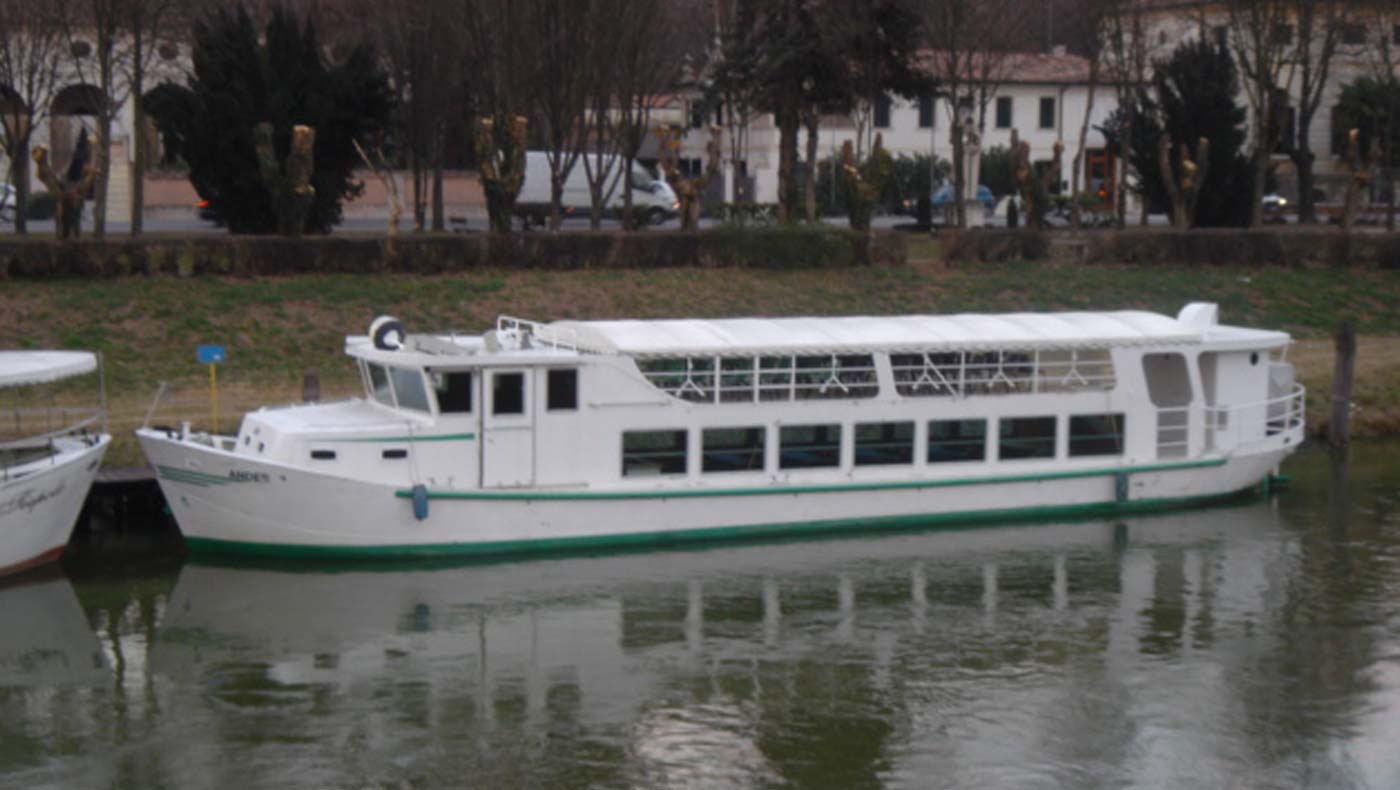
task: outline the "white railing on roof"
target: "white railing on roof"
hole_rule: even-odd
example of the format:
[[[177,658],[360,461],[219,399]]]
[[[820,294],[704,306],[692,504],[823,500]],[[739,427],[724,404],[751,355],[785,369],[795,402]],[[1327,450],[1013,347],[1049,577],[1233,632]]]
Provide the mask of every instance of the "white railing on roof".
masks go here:
[[[873,356],[868,354],[827,355],[776,355],[733,357],[694,356],[649,358],[636,361],[639,369],[652,385],[672,396],[697,403],[722,403],[867,398],[878,396],[878,379]]]
[[[510,316],[501,315],[498,319],[496,331],[498,337],[504,341],[513,339],[519,348],[544,347],[564,351],[579,351],[577,332],[572,329],[561,329],[537,322]]]
[[[894,353],[889,356],[897,391],[903,396],[943,396],[959,398],[975,395],[1065,392],[1113,389],[1117,381],[1109,349],[1065,349],[1067,350],[991,351],[958,351],[915,353]]]

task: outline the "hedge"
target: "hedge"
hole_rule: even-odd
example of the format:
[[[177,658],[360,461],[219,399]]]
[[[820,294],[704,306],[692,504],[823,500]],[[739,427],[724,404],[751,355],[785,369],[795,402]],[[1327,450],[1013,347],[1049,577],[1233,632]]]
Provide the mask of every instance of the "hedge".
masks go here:
[[[38,237],[0,239],[0,278],[108,277],[134,275],[219,275],[248,276],[328,272],[351,273],[438,273],[485,268],[572,269],[596,268],[719,267],[812,268],[904,263],[905,241],[896,233],[881,233],[870,237],[847,229],[795,227],[754,229],[716,229],[699,232],[594,232],[434,235],[397,237],[392,255],[384,236],[335,236],[298,238],[238,236],[131,237],[113,236],[64,242]]]
[[[1015,259],[1104,264],[1266,265],[1289,266],[1359,266],[1400,269],[1400,234],[1363,231],[1345,233],[1336,228],[1205,229],[1182,231],[1163,228],[1133,228],[1122,230],[1094,230],[1072,235],[1065,232],[1046,233],[1029,230],[983,229],[949,234],[944,246],[944,258],[950,262],[990,262]]]

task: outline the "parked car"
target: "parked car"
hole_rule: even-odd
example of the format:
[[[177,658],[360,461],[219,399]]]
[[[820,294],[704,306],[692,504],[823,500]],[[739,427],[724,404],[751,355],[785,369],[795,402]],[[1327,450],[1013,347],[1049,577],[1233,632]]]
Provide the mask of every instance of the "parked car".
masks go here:
[[[944,208],[952,202],[953,194],[953,184],[948,183],[934,191],[931,198],[931,203],[934,209]],[[993,211],[996,201],[994,195],[986,185],[979,185],[977,189],[977,200],[987,212]]]
[[[5,184],[0,184],[0,222],[13,222],[15,215],[15,210],[17,199],[17,192],[13,186],[7,183]]]

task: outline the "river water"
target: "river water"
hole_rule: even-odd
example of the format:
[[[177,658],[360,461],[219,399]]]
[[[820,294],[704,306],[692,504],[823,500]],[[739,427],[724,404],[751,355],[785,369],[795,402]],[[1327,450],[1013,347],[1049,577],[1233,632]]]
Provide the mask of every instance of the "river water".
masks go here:
[[[1231,506],[1112,521],[1085,521],[425,567],[234,566],[184,562],[161,547],[81,555],[61,572],[0,587],[0,788],[567,788],[884,787],[907,788],[1400,788],[1400,445],[1359,445],[1344,468],[1313,447],[1287,463],[1292,483],[1280,493]]]

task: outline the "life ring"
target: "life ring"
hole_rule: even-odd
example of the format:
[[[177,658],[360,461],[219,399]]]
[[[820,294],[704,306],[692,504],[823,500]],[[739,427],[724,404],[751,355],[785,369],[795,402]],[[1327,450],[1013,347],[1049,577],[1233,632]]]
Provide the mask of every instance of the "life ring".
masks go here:
[[[402,325],[397,319],[387,315],[378,317],[371,323],[369,333],[373,344],[376,349],[391,351],[396,351],[403,348],[406,338],[406,334]]]

